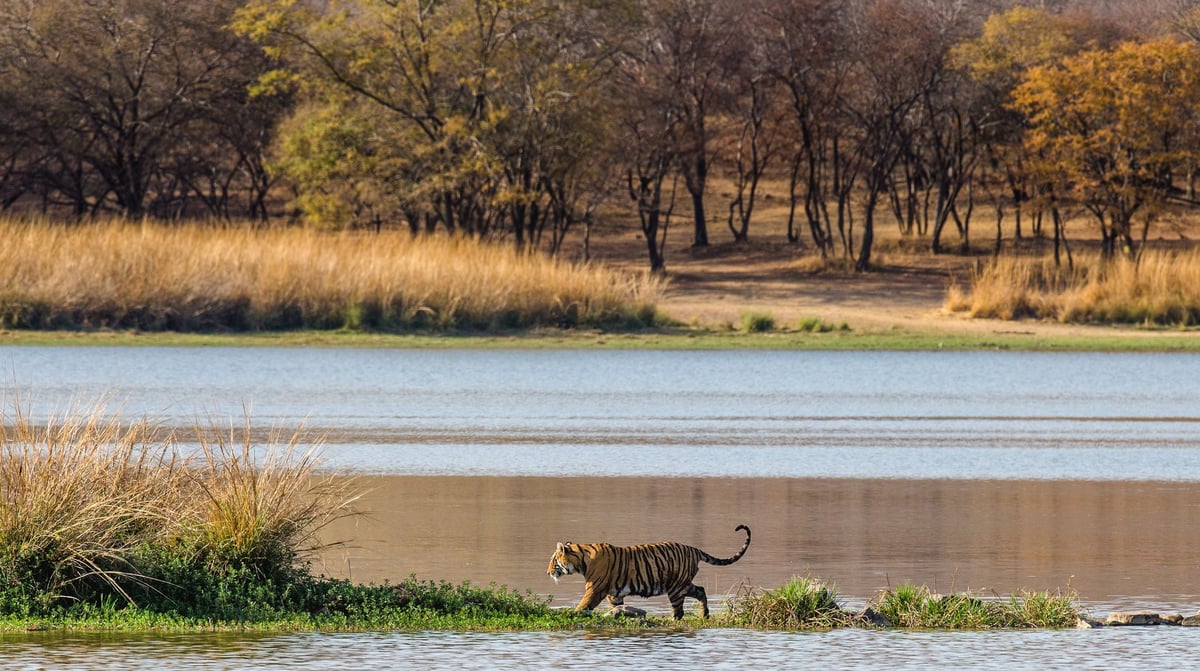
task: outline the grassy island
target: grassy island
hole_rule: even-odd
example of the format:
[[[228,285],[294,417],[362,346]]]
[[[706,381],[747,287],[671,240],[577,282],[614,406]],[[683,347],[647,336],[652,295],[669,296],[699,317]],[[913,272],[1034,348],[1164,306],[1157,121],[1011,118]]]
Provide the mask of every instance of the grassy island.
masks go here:
[[[358,495],[353,478],[318,475],[315,452],[298,450],[300,434],[273,436],[264,447],[252,444],[249,427],[196,427],[193,441],[185,445],[145,421],[123,424],[95,410],[37,425],[19,410],[0,419],[0,630],[68,629],[181,630],[248,629],[287,630],[365,630],[423,629],[520,630],[720,626],[793,629],[856,626],[967,627],[1061,627],[1075,623],[1072,599],[1040,593],[1003,600],[961,595],[944,597],[910,586],[884,592],[866,613],[850,613],[839,607],[834,589],[817,580],[797,579],[777,590],[752,590],[731,598],[727,611],[706,622],[690,615],[681,624],[655,616],[643,619],[613,618],[552,608],[544,598],[495,586],[485,588],[409,578],[394,584],[360,584],[314,575],[305,559],[316,549],[316,531],[330,521],[351,514]]]

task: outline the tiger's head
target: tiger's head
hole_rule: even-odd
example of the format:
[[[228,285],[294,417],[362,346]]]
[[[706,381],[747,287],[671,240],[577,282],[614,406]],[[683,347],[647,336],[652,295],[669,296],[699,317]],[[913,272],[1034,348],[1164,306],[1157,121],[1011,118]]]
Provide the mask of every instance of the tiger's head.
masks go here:
[[[577,544],[559,542],[550,561],[547,572],[556,582],[561,576],[584,572],[586,565],[585,556]]]

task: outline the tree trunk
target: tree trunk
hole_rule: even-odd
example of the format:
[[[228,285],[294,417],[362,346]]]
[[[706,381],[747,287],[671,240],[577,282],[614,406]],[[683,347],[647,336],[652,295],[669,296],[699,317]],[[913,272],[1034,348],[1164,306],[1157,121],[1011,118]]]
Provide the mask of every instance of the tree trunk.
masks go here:
[[[865,208],[862,238],[860,250],[855,266],[855,272],[865,272],[871,269],[871,257],[874,234],[873,230],[874,220],[874,212],[877,202],[879,192],[877,188],[869,188]]]
[[[701,147],[698,154],[692,162],[691,169],[684,171],[685,185],[692,198],[694,227],[693,238],[693,247],[707,247],[709,243],[704,202],[708,168],[703,146]]]

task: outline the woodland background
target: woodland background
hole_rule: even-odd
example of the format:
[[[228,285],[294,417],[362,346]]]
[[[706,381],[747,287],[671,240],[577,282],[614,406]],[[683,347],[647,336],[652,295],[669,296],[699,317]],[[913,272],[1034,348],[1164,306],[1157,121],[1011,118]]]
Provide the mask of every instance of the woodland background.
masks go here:
[[[1070,260],[1063,220],[1084,217],[1104,254],[1136,254],[1153,227],[1190,214],[1200,153],[1200,3],[1189,0],[1020,2],[948,0],[582,0],[565,4],[546,0],[218,0],[198,4],[181,0],[0,1],[0,209],[70,222],[103,216],[278,222],[324,228],[408,228],[415,232],[449,231],[557,253],[572,234],[587,241],[595,227],[628,226],[641,233],[650,270],[664,270],[667,225],[682,220],[694,247],[703,248],[718,234],[741,242],[754,236],[767,183],[784,196],[787,240],[869,270],[877,227],[886,222],[933,254],[969,248],[973,235],[1003,247],[1002,220],[1013,237],[1052,237],[1055,263]]]

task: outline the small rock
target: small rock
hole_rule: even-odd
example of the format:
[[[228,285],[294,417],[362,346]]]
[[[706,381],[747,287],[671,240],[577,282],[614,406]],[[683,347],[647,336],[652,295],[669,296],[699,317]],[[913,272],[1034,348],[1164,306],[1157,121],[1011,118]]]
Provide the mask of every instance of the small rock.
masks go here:
[[[1076,629],[1095,629],[1104,627],[1105,623],[1097,619],[1081,615],[1077,617]]]
[[[1151,626],[1158,625],[1162,622],[1159,614],[1149,612],[1133,611],[1111,612],[1106,621],[1106,625],[1121,626]]]
[[[1160,616],[1162,624],[1173,625],[1179,625],[1183,622],[1184,618],[1180,613],[1167,613]]]
[[[628,605],[621,605],[614,607],[608,611],[607,615],[611,617],[646,617],[646,610]]]
[[[1200,627],[1200,613],[1198,613],[1193,615],[1185,617],[1181,620],[1180,625],[1187,627]]]

